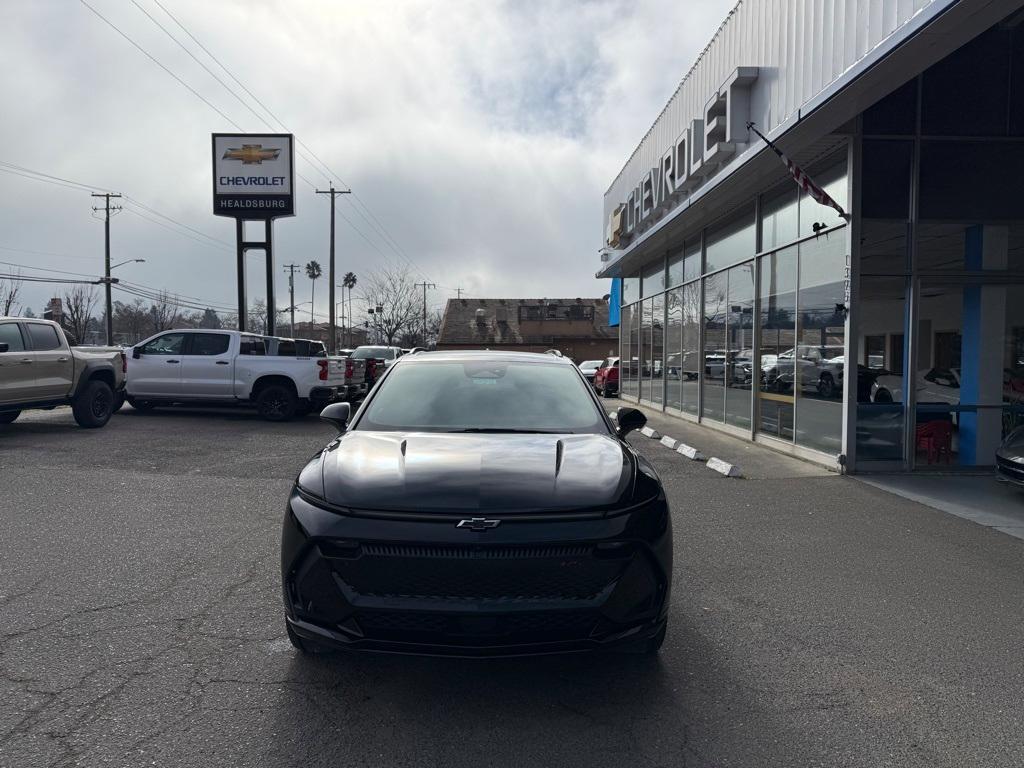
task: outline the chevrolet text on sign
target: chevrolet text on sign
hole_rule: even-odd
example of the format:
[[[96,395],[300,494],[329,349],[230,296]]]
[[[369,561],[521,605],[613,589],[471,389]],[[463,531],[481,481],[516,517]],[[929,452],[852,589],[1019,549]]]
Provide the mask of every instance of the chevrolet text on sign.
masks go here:
[[[249,219],[266,219],[294,215],[294,201],[293,138],[291,134],[213,134],[213,190],[215,215]]]

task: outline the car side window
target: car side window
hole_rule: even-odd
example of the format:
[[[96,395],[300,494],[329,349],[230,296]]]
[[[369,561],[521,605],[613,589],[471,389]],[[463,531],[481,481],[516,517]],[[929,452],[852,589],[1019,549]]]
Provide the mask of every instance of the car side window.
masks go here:
[[[8,323],[0,323],[0,343],[6,343],[8,346],[7,352],[20,352],[25,350],[25,345],[19,327],[17,323],[10,322]]]
[[[202,356],[209,356],[222,355],[228,351],[230,341],[230,337],[226,334],[199,333],[191,335],[191,346],[189,352],[190,355]]]
[[[141,349],[141,354],[160,355],[172,355],[181,354],[184,338],[184,334],[178,333],[173,333],[160,336],[146,343]]]
[[[61,348],[63,346],[60,338],[54,326],[37,323],[28,323],[27,327],[34,351],[47,351]]]

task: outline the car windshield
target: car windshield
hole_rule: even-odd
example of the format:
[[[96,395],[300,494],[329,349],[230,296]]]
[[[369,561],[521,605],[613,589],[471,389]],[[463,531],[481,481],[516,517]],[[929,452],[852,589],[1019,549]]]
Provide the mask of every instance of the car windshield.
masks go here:
[[[394,359],[394,350],[386,347],[362,347],[355,350],[351,356],[354,359]]]
[[[608,427],[587,386],[573,367],[564,364],[491,360],[449,360],[398,364],[385,379],[355,426],[357,430],[394,431],[590,433],[608,434]]]
[[[596,370],[602,365],[602,361],[598,360],[592,360],[588,361],[583,361],[579,366],[581,370]]]

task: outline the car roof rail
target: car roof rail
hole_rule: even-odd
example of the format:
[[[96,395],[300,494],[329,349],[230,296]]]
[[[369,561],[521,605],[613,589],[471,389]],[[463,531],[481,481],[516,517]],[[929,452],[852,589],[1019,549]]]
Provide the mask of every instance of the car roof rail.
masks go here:
[[[549,349],[545,351],[545,354],[553,355],[557,357],[564,357],[560,350],[556,349]]]

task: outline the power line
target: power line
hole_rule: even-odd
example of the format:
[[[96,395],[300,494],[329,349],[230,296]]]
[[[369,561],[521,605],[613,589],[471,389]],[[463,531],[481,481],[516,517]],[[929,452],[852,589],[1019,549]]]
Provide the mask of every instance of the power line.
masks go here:
[[[159,217],[212,241],[233,249],[232,244],[224,240],[209,235],[201,231],[176,220],[144,204],[131,196],[125,194],[124,197],[128,202],[141,208]]]
[[[162,222],[144,215],[138,211],[125,207],[125,211],[144,220],[162,227],[205,246],[227,251],[229,249],[216,243],[207,242],[172,227]]]

